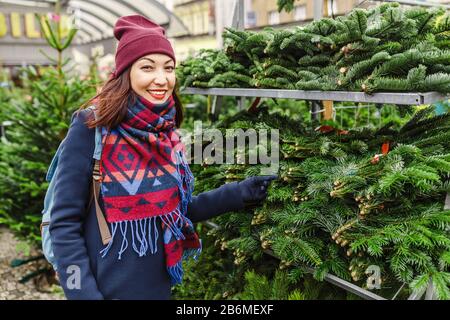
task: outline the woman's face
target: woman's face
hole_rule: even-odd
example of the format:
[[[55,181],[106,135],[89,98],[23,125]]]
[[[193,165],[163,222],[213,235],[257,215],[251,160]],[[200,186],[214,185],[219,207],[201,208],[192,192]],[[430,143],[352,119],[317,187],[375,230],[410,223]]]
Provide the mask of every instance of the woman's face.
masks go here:
[[[173,59],[166,55],[162,54],[150,54],[142,57],[133,63],[130,73],[130,80],[133,91],[144,98],[153,103],[158,104],[164,103],[172,94],[174,89],[176,80],[175,71],[175,65]]]

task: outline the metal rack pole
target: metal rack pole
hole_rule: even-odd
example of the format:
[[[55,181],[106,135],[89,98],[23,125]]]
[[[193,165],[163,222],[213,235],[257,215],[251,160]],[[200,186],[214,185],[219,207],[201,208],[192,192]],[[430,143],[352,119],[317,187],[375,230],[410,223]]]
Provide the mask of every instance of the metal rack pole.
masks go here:
[[[317,100],[313,100],[310,104],[311,118],[312,122],[314,123],[318,122],[319,118],[319,110],[322,110],[321,105],[322,107],[321,101]],[[315,21],[323,18],[323,10],[324,0],[318,0],[314,1],[314,15],[313,17]]]
[[[236,29],[243,30],[244,30],[245,26],[245,5],[244,0],[235,0],[235,4],[234,8],[233,13],[232,27]]]
[[[245,0],[235,0],[232,16],[232,20],[231,27],[240,30],[244,30],[245,26]],[[222,108],[223,102],[223,97],[220,93],[218,94],[208,94],[212,96],[213,100],[212,107],[210,111],[210,120],[214,122],[214,121],[218,120],[219,114]],[[245,99],[242,97],[238,101],[238,109],[240,110],[244,108]]]

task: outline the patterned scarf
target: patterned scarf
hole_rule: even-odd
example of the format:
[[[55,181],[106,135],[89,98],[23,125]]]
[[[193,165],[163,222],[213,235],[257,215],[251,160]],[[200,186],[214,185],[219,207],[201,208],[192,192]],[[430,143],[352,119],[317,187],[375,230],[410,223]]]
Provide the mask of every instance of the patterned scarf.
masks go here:
[[[164,104],[153,104],[139,95],[135,103],[128,106],[127,114],[121,124],[109,131],[103,128],[102,133],[103,148],[100,164],[100,171],[102,179],[101,190],[104,202],[106,219],[111,225],[112,240],[100,253],[105,257],[118,233],[122,233],[122,242],[118,257],[128,248],[127,231],[132,233],[132,248],[142,258],[149,250],[153,255],[157,250],[158,229],[156,224],[159,218],[162,227],[166,265],[173,285],[180,283],[183,275],[182,260],[192,256],[196,259],[201,251],[201,241],[195,231],[192,222],[186,217],[187,205],[192,196],[194,179],[184,156],[184,147],[175,131],[175,102],[171,96]]]

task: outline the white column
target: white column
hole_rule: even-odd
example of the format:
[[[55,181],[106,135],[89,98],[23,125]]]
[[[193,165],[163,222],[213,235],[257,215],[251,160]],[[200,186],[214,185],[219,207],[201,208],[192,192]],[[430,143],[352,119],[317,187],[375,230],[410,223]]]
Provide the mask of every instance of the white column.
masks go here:
[[[318,20],[322,18],[323,18],[323,0],[314,0],[314,20]]]
[[[231,27],[233,20],[233,14],[235,6],[239,1],[244,5],[244,0],[216,0],[215,11],[216,17],[216,37],[218,49],[223,47],[222,33],[225,27]],[[241,17],[242,23],[245,16],[245,8],[241,14],[240,13]]]

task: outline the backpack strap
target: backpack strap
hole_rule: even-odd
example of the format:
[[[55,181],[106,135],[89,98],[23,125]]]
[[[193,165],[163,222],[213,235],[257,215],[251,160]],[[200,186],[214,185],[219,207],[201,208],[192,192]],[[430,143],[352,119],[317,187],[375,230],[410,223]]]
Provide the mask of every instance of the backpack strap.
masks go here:
[[[94,159],[94,165],[92,179],[92,191],[89,205],[89,209],[93,200],[95,203],[96,215],[98,223],[99,229],[103,244],[106,245],[111,241],[112,237],[104,214],[99,204],[99,199],[101,180],[100,169],[101,147],[102,149],[101,140],[101,128],[97,126],[95,137],[95,148],[93,157]],[[95,106],[88,107],[94,112],[94,116],[96,117]]]
[[[93,191],[93,197],[95,202],[96,214],[101,237],[104,245],[107,245],[112,239],[110,231],[104,215],[99,204],[100,183],[101,179],[100,170],[100,160],[95,159],[93,174],[93,179],[92,184],[93,188],[92,193]]]
[[[100,127],[96,127],[95,130],[95,147],[94,151],[93,158],[100,161],[102,149],[102,128]],[[97,118],[96,109],[97,108],[93,105],[91,106],[89,106],[88,109],[92,110],[94,114],[95,118]]]

